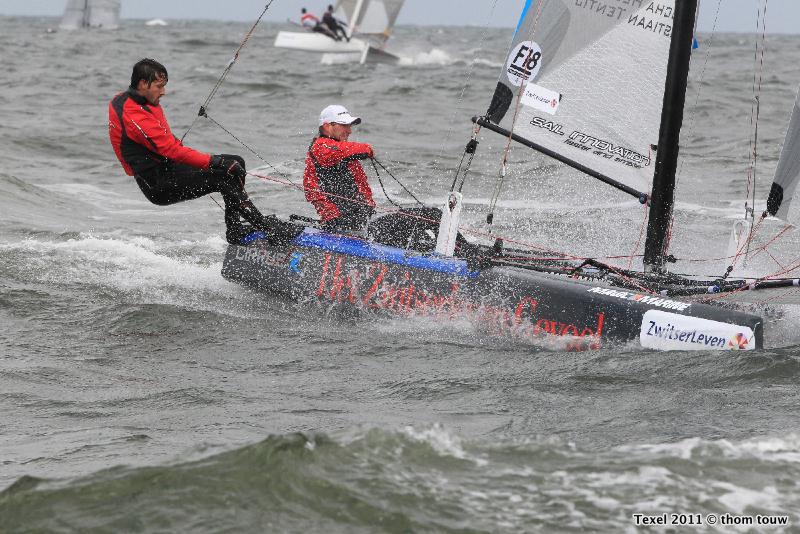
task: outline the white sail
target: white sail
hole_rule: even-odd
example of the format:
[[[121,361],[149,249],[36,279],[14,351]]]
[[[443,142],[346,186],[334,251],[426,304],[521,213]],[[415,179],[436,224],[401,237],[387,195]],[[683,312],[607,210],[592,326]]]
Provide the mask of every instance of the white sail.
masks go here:
[[[792,113],[772,185],[767,202],[767,210],[770,215],[786,220],[793,195],[800,180],[800,93],[799,91]]]
[[[121,0],[68,0],[59,28],[70,30],[90,27],[94,28],[115,29],[119,27],[119,17],[121,6]]]
[[[347,22],[351,35],[366,35],[379,36],[385,40],[390,36],[405,0],[339,0],[335,9],[337,16]]]
[[[631,2],[623,0],[604,2],[588,2],[581,0],[527,0],[488,114],[494,123],[505,122],[516,134],[579,164],[640,191],[649,192],[655,161],[653,146],[657,146],[672,25],[674,0],[655,2]]]
[[[108,29],[115,29],[119,27],[119,17],[121,6],[121,0],[90,0],[89,3],[87,20],[89,27],[94,27]]]
[[[61,29],[70,30],[82,28],[86,26],[86,19],[88,0],[68,0],[59,26]]]

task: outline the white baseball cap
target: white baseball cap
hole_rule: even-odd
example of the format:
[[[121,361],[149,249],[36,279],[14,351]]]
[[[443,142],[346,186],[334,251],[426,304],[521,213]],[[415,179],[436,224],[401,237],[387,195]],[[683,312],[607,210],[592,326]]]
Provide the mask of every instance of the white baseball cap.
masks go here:
[[[321,126],[327,123],[333,123],[349,125],[356,125],[361,123],[361,118],[352,116],[344,106],[338,105],[329,105],[320,113],[319,124]]]

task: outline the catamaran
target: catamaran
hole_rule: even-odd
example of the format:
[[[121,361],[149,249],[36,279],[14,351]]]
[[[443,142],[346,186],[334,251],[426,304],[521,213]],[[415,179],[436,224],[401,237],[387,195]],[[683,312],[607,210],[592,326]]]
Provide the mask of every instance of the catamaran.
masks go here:
[[[121,0],[68,0],[59,27],[65,30],[72,30],[84,28],[92,28],[115,29],[119,27],[119,20],[121,5]]]
[[[405,0],[340,0],[335,4],[334,13],[336,18],[345,22],[346,39],[338,41],[322,33],[309,31],[296,32],[280,31],[276,37],[274,47],[327,54],[322,58],[323,63],[333,55],[343,55],[361,63],[394,63],[399,61],[399,57],[386,51],[385,48]]]
[[[526,1],[487,113],[472,119],[476,126],[464,154],[474,157],[479,129],[485,129],[558,160],[633,197],[650,209],[642,271],[618,268],[598,260],[509,248],[501,237],[492,244],[477,244],[464,236],[468,229],[459,226],[465,172],[456,176],[443,208],[414,208],[377,218],[369,226],[367,236],[327,234],[306,218],[292,216],[300,234],[286,244],[263,238],[244,245],[229,245],[223,264],[223,276],[232,281],[308,304],[348,307],[388,314],[433,316],[440,319],[467,318],[477,321],[487,333],[559,344],[565,350],[595,349],[619,343],[661,350],[753,350],[764,346],[764,322],[761,316],[721,303],[723,299],[701,302],[705,296],[727,296],[799,285],[798,280],[773,276],[760,279],[696,278],[669,273],[668,234],[672,219],[678,150],[697,7],[697,0],[668,0],[600,10],[587,2]],[[767,205],[772,214],[786,210],[798,175],[796,159],[781,165]],[[783,153],[793,150],[788,140]]]

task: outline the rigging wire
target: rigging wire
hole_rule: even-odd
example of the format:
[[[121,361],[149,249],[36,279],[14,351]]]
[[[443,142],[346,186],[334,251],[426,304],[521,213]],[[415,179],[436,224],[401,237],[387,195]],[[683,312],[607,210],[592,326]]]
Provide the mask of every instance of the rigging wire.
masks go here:
[[[206,110],[227,76],[238,59],[240,53],[249,40],[258,25],[275,0],[269,0],[260,15],[247,33],[219,78],[209,94],[201,106],[196,117],[190,126],[181,138],[181,143],[186,136],[193,128],[201,116],[207,116]]]
[[[493,219],[494,211],[506,177],[506,168],[511,147],[514,130],[521,106],[521,97],[526,86],[524,79],[519,88],[513,118],[509,130],[506,146],[504,150],[499,173],[499,178],[497,182],[490,201],[489,212],[487,216],[487,224],[491,227],[493,223]],[[547,0],[541,0],[537,6],[537,13],[532,26],[530,34],[530,40],[534,39],[542,12]],[[529,51],[528,60],[534,54],[534,50]]]
[[[749,141],[749,152],[748,157],[750,162],[747,175],[747,189],[745,197],[745,209],[744,220],[750,219],[750,229],[744,244],[737,248],[736,253],[722,278],[724,280],[731,274],[740,257],[744,256],[745,260],[751,255],[750,246],[758,234],[761,224],[766,218],[764,213],[756,224],[755,221],[755,204],[758,152],[758,130],[760,114],[760,99],[762,89],[766,33],[766,16],[768,4],[768,0],[763,0],[756,11],[756,34],[761,30],[760,42],[756,37],[753,60],[753,80],[752,85],[753,99],[750,120],[752,135]],[[765,247],[760,247],[757,252],[763,251]],[[775,241],[774,237],[769,243]],[[750,202],[752,197],[752,207]]]
[[[471,79],[477,60],[478,53],[483,51],[483,47],[487,38],[489,25],[491,23],[498,0],[493,0],[491,8],[482,32],[478,47],[472,61],[470,62],[466,77],[459,96],[451,119],[449,122],[449,128],[440,148],[439,154],[433,164],[433,169],[434,175],[438,170],[437,165],[443,157],[445,149],[453,131],[453,125],[459,112],[459,108],[464,98],[470,83]]]
[[[276,173],[281,174],[285,174],[280,171],[274,166],[263,158],[257,151],[245,143],[241,140],[234,134],[214,119],[208,115],[206,110],[204,109],[201,114],[229,135],[234,139],[242,146],[254,155],[269,167],[273,169]]]
[[[745,257],[748,257],[750,243],[754,237],[753,228],[755,221],[755,201],[757,177],[758,149],[758,132],[760,113],[760,99],[762,90],[766,32],[766,19],[768,0],[763,0],[763,11],[757,10],[757,32],[760,24],[761,33],[760,60],[759,56],[759,40],[756,39],[754,55],[754,67],[759,63],[758,69],[754,68],[753,84],[753,92],[754,98],[751,110],[751,124],[753,128],[753,135],[751,142],[750,166],[747,187],[747,192],[745,206],[745,219],[750,218],[751,222],[751,230],[746,243]],[[752,196],[752,205],[749,203]],[[756,83],[756,76],[759,81]]]

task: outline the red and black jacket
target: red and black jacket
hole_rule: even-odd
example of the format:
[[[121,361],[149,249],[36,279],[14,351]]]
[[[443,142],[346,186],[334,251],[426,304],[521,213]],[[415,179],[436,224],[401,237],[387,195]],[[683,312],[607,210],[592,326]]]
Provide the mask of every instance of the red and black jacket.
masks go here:
[[[210,155],[185,147],[172,133],[161,106],[150,104],[133,89],[129,88],[126,92],[119,93],[109,104],[109,137],[116,155],[128,175],[137,175],[161,166],[168,161],[183,163],[196,168],[208,168],[210,161]]]
[[[367,177],[359,160],[371,157],[373,148],[368,144],[340,141],[325,137],[318,137],[312,143],[307,154],[304,178],[305,197],[308,201],[314,204],[322,222],[327,222],[343,215],[360,211],[367,206],[375,206]]]

